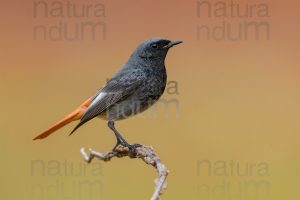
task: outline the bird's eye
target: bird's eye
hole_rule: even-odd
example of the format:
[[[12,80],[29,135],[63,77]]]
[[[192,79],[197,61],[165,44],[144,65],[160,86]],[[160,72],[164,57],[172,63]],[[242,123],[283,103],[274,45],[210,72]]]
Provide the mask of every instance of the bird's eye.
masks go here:
[[[158,45],[156,44],[152,44],[151,47],[154,48],[158,48]]]

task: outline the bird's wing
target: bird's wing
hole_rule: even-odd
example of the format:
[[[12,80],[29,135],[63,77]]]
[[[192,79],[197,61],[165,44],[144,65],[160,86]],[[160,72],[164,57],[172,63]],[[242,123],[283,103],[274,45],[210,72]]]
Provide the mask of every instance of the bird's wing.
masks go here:
[[[79,123],[73,130],[70,134],[70,135],[76,131],[79,127],[90,120],[99,115],[103,112],[108,108],[116,103],[121,100],[129,96],[134,93],[135,89],[141,84],[143,80],[143,76],[138,76],[131,74],[131,75],[113,79],[108,82],[100,91],[98,91],[94,97],[92,102],[87,109],[81,119]]]

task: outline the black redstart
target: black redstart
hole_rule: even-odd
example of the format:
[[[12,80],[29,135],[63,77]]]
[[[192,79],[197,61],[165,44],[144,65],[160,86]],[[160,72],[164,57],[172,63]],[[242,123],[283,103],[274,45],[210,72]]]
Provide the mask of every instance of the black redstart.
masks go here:
[[[166,86],[167,78],[166,68],[164,63],[168,50],[173,46],[181,43],[181,41],[170,41],[170,40],[158,37],[154,37],[141,43],[134,51],[125,65],[107,82],[105,86],[98,91],[95,95],[84,102],[73,112],[57,123],[34,138],[34,140],[39,139],[43,139],[58,129],[71,122],[72,121],[80,119],[80,121],[70,134],[70,135],[82,125],[95,117],[99,117],[108,121],[108,126],[115,134],[117,141],[117,145],[116,146],[120,144],[127,147],[132,150],[137,146],[135,145],[130,145],[115,128],[114,122],[142,112],[148,108],[156,102],[164,92]]]

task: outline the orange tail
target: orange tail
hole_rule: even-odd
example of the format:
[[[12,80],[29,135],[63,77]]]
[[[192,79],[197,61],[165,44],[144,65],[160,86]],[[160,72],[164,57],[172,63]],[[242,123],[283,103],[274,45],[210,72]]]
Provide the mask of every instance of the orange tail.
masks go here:
[[[32,139],[34,140],[41,139],[45,138],[56,131],[57,130],[73,121],[80,119],[84,113],[86,109],[90,104],[91,102],[91,98],[84,102],[75,110],[68,115],[66,117],[59,121],[51,127],[44,131],[34,138]]]

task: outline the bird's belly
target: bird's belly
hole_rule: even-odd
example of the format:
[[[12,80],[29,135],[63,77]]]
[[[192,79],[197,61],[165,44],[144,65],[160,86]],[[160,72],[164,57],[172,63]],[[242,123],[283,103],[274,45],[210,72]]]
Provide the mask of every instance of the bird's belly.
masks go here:
[[[115,104],[110,107],[100,114],[98,117],[105,120],[112,121],[122,120],[135,115],[144,111],[153,105],[157,100],[147,100],[145,99],[128,98]]]

